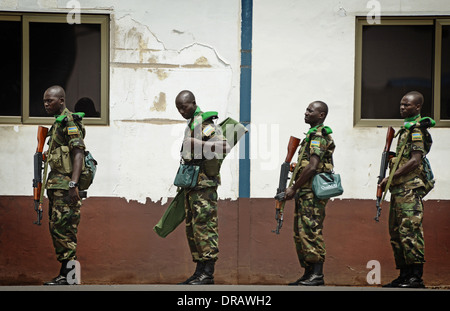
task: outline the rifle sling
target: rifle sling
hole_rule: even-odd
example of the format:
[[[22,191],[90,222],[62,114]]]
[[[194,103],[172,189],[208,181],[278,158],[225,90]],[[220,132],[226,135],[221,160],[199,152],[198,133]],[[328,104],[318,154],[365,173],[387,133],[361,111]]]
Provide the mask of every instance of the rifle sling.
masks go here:
[[[52,130],[48,151],[49,153],[52,149],[52,144],[56,137],[55,135],[57,124],[57,123],[61,123],[65,120],[71,123],[74,119],[73,115],[60,115],[56,120],[53,125]],[[46,187],[47,180],[48,160],[48,153],[44,164],[43,181],[41,188],[40,199],[40,205],[44,204],[43,203],[44,191]],[[84,116],[84,113],[72,113],[74,114],[81,118]],[[63,117],[65,118],[60,118]]]
[[[47,154],[44,165],[43,180],[41,188],[40,199],[40,206],[42,206],[43,202],[44,192],[46,187],[47,179],[48,162],[49,154],[48,154]],[[54,139],[54,135],[56,131],[56,124],[54,124],[50,140],[49,148],[48,149],[48,153],[51,151],[52,146]]]
[[[289,183],[289,187],[291,187],[297,174],[300,167],[301,160],[306,149],[306,143],[305,146],[300,147],[302,148],[298,157],[297,162],[297,163],[293,172],[292,177]]]
[[[298,157],[297,163],[294,170],[288,187],[291,187],[293,183],[298,171],[300,167],[301,160],[306,149],[306,143],[305,146],[302,146],[301,149],[300,153]],[[281,215],[283,212],[286,201],[286,200],[281,201],[280,211]]]
[[[389,175],[388,179],[382,199],[382,201],[384,200],[387,193],[387,190],[389,190],[394,174],[396,171],[400,162],[401,158],[403,157],[403,153],[408,139],[406,138],[402,144],[400,151],[392,170]],[[407,137],[410,133],[410,130],[406,130],[407,132]]]

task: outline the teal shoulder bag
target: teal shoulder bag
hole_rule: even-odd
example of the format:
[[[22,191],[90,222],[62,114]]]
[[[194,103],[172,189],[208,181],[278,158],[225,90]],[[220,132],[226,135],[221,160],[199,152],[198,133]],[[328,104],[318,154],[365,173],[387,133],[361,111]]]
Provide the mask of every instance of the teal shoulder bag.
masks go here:
[[[312,189],[316,197],[320,199],[329,199],[329,198],[341,195],[343,192],[343,187],[342,187],[340,175],[332,172],[325,172],[317,174],[313,177],[312,185]]]
[[[194,188],[197,184],[200,169],[200,165],[193,165],[184,163],[180,163],[180,165],[175,178],[174,183],[175,186],[183,188]]]

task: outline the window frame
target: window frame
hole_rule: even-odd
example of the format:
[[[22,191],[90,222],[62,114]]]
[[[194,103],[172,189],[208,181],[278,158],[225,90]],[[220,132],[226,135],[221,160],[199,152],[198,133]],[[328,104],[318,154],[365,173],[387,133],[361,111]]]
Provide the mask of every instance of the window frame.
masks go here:
[[[22,112],[23,104],[22,102],[21,111],[21,115],[19,116],[1,116],[0,114],[0,124],[11,124],[22,123]],[[7,15],[0,12],[0,21],[2,21],[21,22],[22,20],[20,15],[18,14],[9,14]],[[23,77],[22,79],[22,84],[23,82]],[[20,95],[23,96],[23,94]]]
[[[436,126],[446,127],[450,127],[450,120],[441,120],[441,70],[442,66],[441,61],[442,53],[442,26],[445,25],[445,26],[450,25],[450,17],[448,18],[437,18],[435,21],[435,52],[434,59],[435,57],[434,78],[434,83],[439,87],[435,87],[433,91],[434,103],[434,115],[436,123]]]
[[[397,16],[393,17],[382,17],[379,25],[383,26],[386,25],[390,26],[394,25],[415,25],[419,26],[424,25],[434,25],[434,56],[432,90],[433,98],[431,99],[432,109],[432,117],[436,122],[436,127],[450,127],[450,120],[441,120],[440,115],[441,65],[442,31],[442,25],[450,25],[450,17],[428,16],[401,17]],[[366,16],[356,17],[355,42],[355,75],[354,98],[354,114],[353,123],[355,127],[369,127],[392,126],[400,126],[404,124],[402,118],[396,119],[361,119],[361,112],[362,80],[362,38],[364,26],[377,26],[377,24],[372,24],[368,23]],[[400,102],[400,98],[397,100]]]
[[[0,116],[0,124],[15,124],[34,125],[38,124],[47,125],[51,125],[54,121],[54,117],[33,117],[29,115],[29,92],[30,82],[29,78],[30,74],[29,62],[30,58],[29,43],[29,22],[60,23],[67,23],[67,13],[18,13],[0,12],[0,20],[13,21],[21,21],[22,25],[22,85],[21,116]],[[110,61],[109,59],[110,31],[109,27],[110,23],[110,15],[87,14],[83,13],[80,17],[81,24],[100,24],[100,47],[101,51],[100,60],[101,60],[100,69],[101,74],[100,79],[100,117],[94,117],[84,118],[83,123],[86,125],[109,125],[109,67]]]

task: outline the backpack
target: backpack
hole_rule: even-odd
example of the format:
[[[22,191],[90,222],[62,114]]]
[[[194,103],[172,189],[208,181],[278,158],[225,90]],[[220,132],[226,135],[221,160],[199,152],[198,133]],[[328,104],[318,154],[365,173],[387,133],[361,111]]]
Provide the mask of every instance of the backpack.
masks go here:
[[[94,179],[96,173],[97,167],[97,162],[89,151],[85,151],[84,156],[84,167],[80,175],[79,182],[79,190],[87,190],[92,183]]]
[[[78,187],[80,191],[87,190],[92,183],[94,179],[96,172],[98,162],[94,159],[92,155],[89,151],[85,150],[84,155],[84,161],[82,171],[80,175],[78,183],[79,185]],[[82,111],[77,113],[73,113],[69,115],[62,115],[57,118],[57,122],[62,123],[74,121],[77,122],[81,121],[85,114]]]
[[[424,157],[422,161],[423,168],[422,181],[425,183],[424,192],[422,196],[423,197],[429,193],[434,187],[435,182],[434,177],[429,160],[425,157]]]

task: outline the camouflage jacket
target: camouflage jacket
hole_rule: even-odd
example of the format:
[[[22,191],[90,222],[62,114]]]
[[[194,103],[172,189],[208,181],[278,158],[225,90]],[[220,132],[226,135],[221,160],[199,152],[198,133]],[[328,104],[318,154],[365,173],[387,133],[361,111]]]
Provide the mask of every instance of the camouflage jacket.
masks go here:
[[[335,149],[335,145],[332,136],[326,133],[324,125],[322,124],[315,129],[310,130],[307,134],[306,138],[300,143],[299,157],[303,149],[305,149],[303,153],[302,158],[297,160],[298,161],[297,165],[300,165],[297,175],[292,177],[295,181],[303,170],[309,163],[311,155],[316,154],[320,160],[316,171],[317,173],[333,171],[333,153]],[[312,178],[300,188],[300,192],[307,191],[312,191]]]
[[[60,116],[54,116],[57,118],[48,133],[50,137],[48,144],[52,147],[48,152],[47,160],[51,170],[48,177],[46,187],[48,189],[61,189],[68,190],[72,174],[72,160],[73,162],[72,150],[75,148],[85,149],[84,139],[85,135],[85,130],[81,118],[73,119],[73,114],[66,107],[61,115],[69,116],[69,120],[61,120]]]
[[[185,163],[190,163],[200,165],[200,170],[197,185],[194,189],[198,189],[217,186],[221,184],[220,171],[220,164],[219,159],[225,155],[205,149],[197,146],[190,150],[186,150],[182,147],[181,156]],[[203,141],[222,141],[226,140],[222,133],[221,128],[214,123],[213,118],[209,118],[204,121],[201,116],[203,112],[199,110],[188,122],[185,132],[185,139],[190,137],[199,139]]]
[[[425,157],[430,151],[432,143],[432,139],[427,129],[414,128],[410,131],[402,127],[399,131],[399,136],[396,149],[396,154],[397,156],[391,159],[389,164],[391,171],[395,162],[398,158],[400,150],[403,144],[406,144],[398,166],[397,170],[408,162],[411,158],[411,153],[414,151],[418,151],[422,152],[422,157]],[[424,179],[424,170],[422,161],[419,166],[408,174],[398,177],[392,179],[392,181],[389,191],[394,194],[405,191],[406,190],[419,188],[425,186]],[[416,121],[420,119],[419,115]]]

